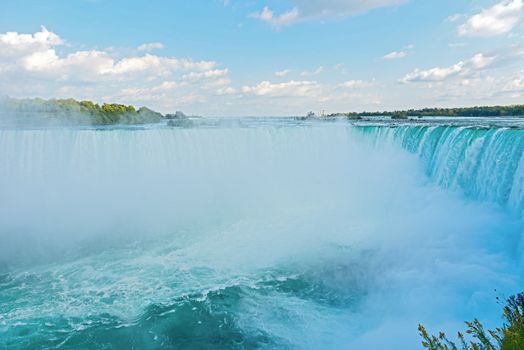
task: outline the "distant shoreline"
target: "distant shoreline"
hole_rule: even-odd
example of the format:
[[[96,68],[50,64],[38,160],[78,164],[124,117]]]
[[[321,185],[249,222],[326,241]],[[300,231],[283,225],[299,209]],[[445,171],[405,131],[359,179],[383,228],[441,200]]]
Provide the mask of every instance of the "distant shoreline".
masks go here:
[[[524,116],[524,105],[511,105],[507,106],[481,106],[457,108],[432,108],[416,109],[389,111],[363,112],[335,113],[327,115],[327,117],[337,117],[344,116],[352,119],[356,119],[366,117],[390,117],[393,119],[406,119],[410,117],[418,118],[423,117],[519,117]]]
[[[71,98],[67,99],[53,99],[47,100],[39,98],[18,99],[7,97],[0,97],[0,124],[17,125],[87,125],[95,126],[114,125],[140,125],[156,123],[167,121],[168,126],[187,126],[191,124],[187,116],[179,111],[173,114],[162,114],[145,107],[136,108],[131,105],[127,105],[111,103],[104,103],[100,105],[91,101],[79,101]],[[335,113],[318,116],[310,111],[306,116],[288,116],[297,120],[344,118],[351,120],[375,121],[381,118],[389,118],[393,120],[403,120],[407,121],[425,117],[452,118],[463,117],[467,118],[486,117],[496,118],[501,117],[524,117],[524,105],[511,105],[507,106],[483,106],[456,108],[430,108],[388,111]]]

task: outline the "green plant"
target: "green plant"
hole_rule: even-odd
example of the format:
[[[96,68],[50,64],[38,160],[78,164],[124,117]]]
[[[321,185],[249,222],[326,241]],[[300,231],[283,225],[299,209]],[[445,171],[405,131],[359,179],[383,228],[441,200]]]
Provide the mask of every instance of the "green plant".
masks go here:
[[[423,347],[429,350],[524,350],[524,292],[509,298],[503,310],[503,316],[505,321],[502,327],[486,331],[480,321],[476,319],[472,322],[466,322],[467,329],[466,336],[461,332],[457,332],[458,344],[448,338],[445,333],[440,332],[438,336],[428,334],[424,326],[419,325],[418,329],[422,340]]]

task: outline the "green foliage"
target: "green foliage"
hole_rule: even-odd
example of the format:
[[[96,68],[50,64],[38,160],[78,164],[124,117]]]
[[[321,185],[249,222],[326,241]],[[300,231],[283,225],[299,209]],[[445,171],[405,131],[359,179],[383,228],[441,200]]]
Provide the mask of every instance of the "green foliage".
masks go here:
[[[504,317],[506,321],[502,330],[504,335],[502,345],[502,350],[519,350],[524,349],[524,294],[522,292],[516,296],[509,297],[507,304],[504,308]]]
[[[100,110],[100,106],[99,105],[94,103],[91,101],[81,101],[80,104],[82,107],[90,111],[98,111]]]
[[[503,314],[505,321],[502,327],[494,330],[485,330],[482,324],[476,319],[472,322],[466,322],[467,329],[466,331],[469,341],[461,332],[457,332],[458,344],[449,339],[442,331],[438,336],[433,335],[429,335],[424,326],[419,325],[418,329],[422,340],[423,347],[429,350],[520,350],[524,349],[524,294],[521,293],[508,299]]]
[[[396,111],[391,114],[391,118],[396,119],[407,119],[407,112],[403,111]]]

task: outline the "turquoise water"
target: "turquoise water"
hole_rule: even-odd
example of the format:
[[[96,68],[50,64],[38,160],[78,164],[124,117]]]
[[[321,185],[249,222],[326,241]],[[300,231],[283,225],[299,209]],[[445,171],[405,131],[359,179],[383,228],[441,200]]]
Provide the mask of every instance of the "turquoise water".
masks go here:
[[[489,325],[500,323],[500,308],[495,298],[522,290],[521,266],[524,199],[524,130],[518,128],[519,120],[449,124],[436,120],[410,124],[326,122],[299,122],[291,119],[233,120],[197,120],[192,128],[169,128],[157,125],[138,128],[0,130],[0,348],[13,349],[287,349],[420,349],[416,325],[423,323],[433,330],[457,330],[463,321],[477,316]]]

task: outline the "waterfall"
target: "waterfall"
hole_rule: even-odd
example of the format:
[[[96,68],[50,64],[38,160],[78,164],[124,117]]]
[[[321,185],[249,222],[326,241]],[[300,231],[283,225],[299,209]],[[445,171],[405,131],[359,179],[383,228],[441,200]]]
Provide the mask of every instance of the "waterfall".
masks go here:
[[[269,119],[255,122],[213,121],[191,128],[61,128],[0,130],[0,348],[137,348],[150,349],[186,347],[232,349],[245,348],[358,349],[419,349],[417,325],[422,322],[430,328],[454,332],[464,321],[478,317],[489,326],[498,325],[500,309],[495,301],[498,293],[512,294],[522,288],[517,246],[521,236],[524,184],[523,131],[518,129],[412,125],[395,127],[351,125],[346,122],[303,122]]]
[[[419,156],[425,167],[427,176],[443,187],[462,191],[466,196],[478,200],[494,202],[517,212],[524,212],[524,130],[507,128],[489,128],[446,126],[411,126],[394,127],[380,126],[371,126],[359,127],[365,133],[370,135],[376,144],[381,144],[385,142],[401,144],[405,149]]]

